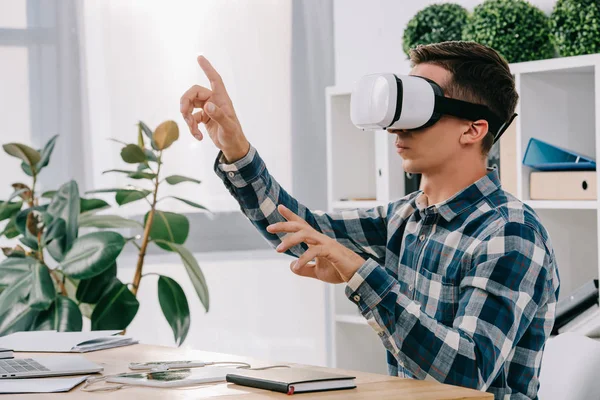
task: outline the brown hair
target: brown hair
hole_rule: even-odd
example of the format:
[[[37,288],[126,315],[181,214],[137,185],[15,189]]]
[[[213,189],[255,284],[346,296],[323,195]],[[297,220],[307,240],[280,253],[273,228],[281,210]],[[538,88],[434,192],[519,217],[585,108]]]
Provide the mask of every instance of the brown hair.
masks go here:
[[[493,49],[475,42],[465,41],[448,41],[426,45],[420,45],[410,51],[410,59],[412,66],[422,63],[430,63],[440,66],[452,73],[452,80],[443,88],[446,95],[458,99],[484,105],[506,122],[514,112],[518,99],[513,77],[510,71],[507,61]],[[484,155],[488,154],[493,144],[494,134],[489,131],[482,142],[482,151]]]

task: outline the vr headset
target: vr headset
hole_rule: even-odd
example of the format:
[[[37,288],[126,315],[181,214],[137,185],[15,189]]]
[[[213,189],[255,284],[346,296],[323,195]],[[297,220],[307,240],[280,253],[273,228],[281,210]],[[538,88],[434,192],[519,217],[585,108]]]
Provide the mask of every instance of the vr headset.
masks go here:
[[[445,114],[473,121],[483,119],[489,123],[489,131],[495,135],[494,144],[518,115],[514,114],[505,122],[486,106],[445,97],[442,88],[436,83],[424,77],[382,73],[363,76],[356,84],[351,95],[351,120],[358,128],[370,130],[393,129],[416,129],[428,127],[435,123]]]

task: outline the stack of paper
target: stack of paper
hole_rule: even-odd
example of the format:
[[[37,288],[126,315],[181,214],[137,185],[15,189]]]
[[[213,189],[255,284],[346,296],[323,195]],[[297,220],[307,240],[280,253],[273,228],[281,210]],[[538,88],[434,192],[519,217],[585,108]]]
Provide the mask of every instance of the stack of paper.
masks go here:
[[[138,343],[138,341],[126,336],[116,335],[122,331],[114,330],[112,331],[67,332],[47,331],[17,332],[0,338],[0,347],[10,348],[17,352],[86,352],[124,346]]]

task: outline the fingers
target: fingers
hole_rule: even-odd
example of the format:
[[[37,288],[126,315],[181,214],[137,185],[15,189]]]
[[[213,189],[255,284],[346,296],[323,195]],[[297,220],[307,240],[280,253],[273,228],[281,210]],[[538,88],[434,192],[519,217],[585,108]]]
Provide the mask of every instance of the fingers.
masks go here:
[[[213,94],[211,90],[204,87],[198,85],[194,85],[184,93],[180,100],[180,111],[184,116],[192,114],[194,108],[201,108],[204,104]]]
[[[315,264],[314,263],[310,263],[298,268],[295,267],[297,262],[298,261],[294,261],[290,264],[290,268],[292,272],[300,276],[314,278],[314,279],[318,279],[318,278],[316,274]]]
[[[199,56],[197,59],[198,63],[203,70],[210,82],[212,90],[216,92],[225,92],[225,88],[221,77],[208,60],[203,56]]]
[[[280,204],[277,208],[279,212],[286,220],[291,221],[301,221],[305,223],[306,223],[306,221],[290,210],[286,207],[284,205]]]
[[[222,127],[224,131],[230,133],[234,133],[238,128],[235,123],[230,117],[226,115],[220,107],[211,102],[207,102],[203,108],[203,112],[207,114],[209,118],[215,121]]]
[[[309,247],[309,249],[303,253],[301,257],[297,260],[295,265],[293,266],[293,270],[302,269],[311,264],[308,264],[317,257],[319,257],[322,251],[322,246],[318,245],[320,246],[315,246]],[[313,270],[316,264],[313,264],[312,266]]]
[[[296,222],[278,222],[270,225],[266,228],[268,232],[273,233],[292,233],[297,232],[304,228],[307,225]]]
[[[321,244],[317,232],[312,232],[304,230],[292,234],[285,237],[277,247],[276,251],[280,252],[284,252],[293,247],[301,243],[305,243],[309,245],[314,245]]]
[[[210,119],[210,117],[206,113],[201,110],[198,112],[193,114],[192,117],[196,124],[204,123],[205,125]]]

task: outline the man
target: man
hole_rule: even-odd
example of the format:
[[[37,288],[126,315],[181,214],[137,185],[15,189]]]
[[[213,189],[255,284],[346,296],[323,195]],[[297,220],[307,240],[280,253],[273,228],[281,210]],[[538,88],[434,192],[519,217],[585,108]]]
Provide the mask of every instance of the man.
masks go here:
[[[421,190],[387,205],[368,210],[356,210],[329,214],[308,210],[281,188],[267,170],[261,158],[245,137],[221,78],[204,57],[197,60],[211,82],[211,89],[194,86],[181,98],[181,110],[195,138],[203,140],[197,124],[204,123],[212,140],[221,151],[215,164],[215,169],[248,218],[278,250],[299,257],[290,267],[296,274],[336,284],[346,283],[346,293],[377,333],[388,352],[389,371],[392,375],[437,381],[491,392],[498,398],[536,398],[542,353],[554,322],[555,307],[559,291],[559,277],[553,249],[547,233],[533,210],[502,190],[496,170],[487,171],[486,157],[495,139],[486,120],[471,121],[445,115],[432,126],[410,131],[392,130],[405,172],[422,173]],[[506,121],[513,114],[518,98],[511,73],[505,60],[490,48],[471,42],[446,42],[418,47],[411,52],[412,74],[430,79],[442,87],[446,96],[485,105]]]

